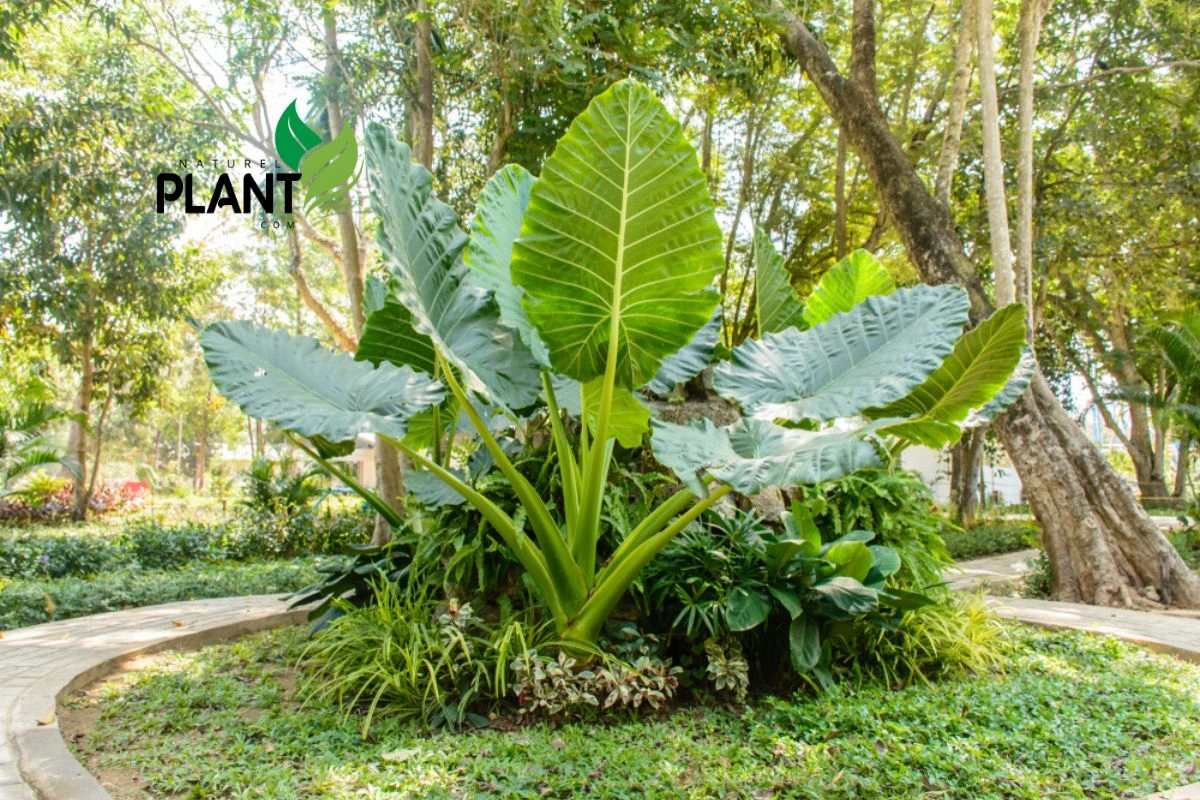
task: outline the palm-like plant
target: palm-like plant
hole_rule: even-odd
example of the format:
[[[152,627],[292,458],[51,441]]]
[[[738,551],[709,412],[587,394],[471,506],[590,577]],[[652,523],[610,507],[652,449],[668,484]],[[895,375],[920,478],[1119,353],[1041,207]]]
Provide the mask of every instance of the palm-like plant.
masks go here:
[[[1022,310],[1005,309],[963,337],[968,302],[962,289],[945,286],[867,292],[851,264],[823,283],[810,314],[783,313],[777,317],[813,327],[786,327],[739,346],[717,372],[717,390],[746,409],[746,418],[724,429],[704,420],[686,426],[653,420],[640,391],[685,381],[712,359],[722,238],[697,158],[676,122],[648,88],[625,80],[596,98],[571,126],[537,179],[518,166],[506,167],[485,185],[468,237],[451,208],[433,196],[431,176],[384,127],[369,126],[366,138],[367,169],[388,280],[374,282],[367,293],[371,312],[354,358],[326,350],[315,341],[241,322],[215,322],[200,334],[210,372],[219,390],[253,416],[272,420],[386,517],[395,513],[328,458],[347,451],[358,434],[377,433],[480,511],[521,562],[563,639],[588,646],[643,567],[689,524],[728,492],[832,479],[864,467],[880,467],[907,441],[954,441],[969,413],[988,419],[1021,394],[1029,376],[1009,380],[1023,351]],[[683,487],[633,526],[605,564],[596,561],[613,446],[640,446],[650,429],[654,456],[675,472]],[[533,416],[548,419],[563,498],[561,508],[544,498],[514,464],[497,431]],[[451,464],[444,427],[461,413],[518,498],[523,514],[510,516]],[[876,604],[895,599],[883,589],[868,588]],[[578,418],[578,435],[565,421]]]
[[[65,412],[41,401],[24,401],[17,404],[15,408],[0,409],[0,496],[20,494],[20,490],[15,488],[18,481],[40,467],[63,464],[63,455],[47,441],[46,434],[47,428],[54,422],[67,416]]]
[[[1162,395],[1145,398],[1156,412],[1162,414],[1170,426],[1174,428],[1179,442],[1178,469],[1186,473],[1192,443],[1200,440],[1200,313],[1194,311],[1181,314],[1166,324],[1151,328],[1146,335],[1158,348],[1173,379]],[[1179,488],[1183,485],[1181,481],[1176,481]]]

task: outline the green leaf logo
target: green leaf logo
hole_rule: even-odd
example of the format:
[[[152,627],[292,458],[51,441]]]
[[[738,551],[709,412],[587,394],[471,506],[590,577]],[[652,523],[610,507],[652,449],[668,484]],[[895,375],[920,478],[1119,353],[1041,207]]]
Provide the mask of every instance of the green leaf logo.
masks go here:
[[[358,148],[352,128],[346,125],[330,142],[322,142],[321,136],[307,125],[300,116],[294,100],[281,116],[275,129],[275,148],[281,160],[293,170],[301,173],[300,185],[305,195],[304,209],[306,213],[316,209],[342,211],[349,208],[349,191],[360,175]]]
[[[312,149],[305,154],[301,162],[301,186],[305,194],[305,212],[318,207],[334,211],[342,211],[349,208],[349,192],[359,176],[358,147],[351,128],[347,125],[335,138]]]
[[[299,171],[300,162],[307,152],[321,143],[321,137],[304,122],[297,112],[296,101],[293,101],[282,114],[276,126],[274,136],[275,148],[281,160],[294,170]]]

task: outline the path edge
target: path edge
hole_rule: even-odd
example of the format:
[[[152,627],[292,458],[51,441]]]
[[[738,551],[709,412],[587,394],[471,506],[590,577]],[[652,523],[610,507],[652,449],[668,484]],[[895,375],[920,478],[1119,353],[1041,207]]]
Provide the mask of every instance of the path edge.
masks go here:
[[[21,778],[36,797],[45,800],[112,800],[111,796],[68,748],[56,717],[50,724],[38,724],[37,720],[43,719],[74,691],[114,672],[123,664],[138,657],[166,650],[195,650],[244,635],[306,622],[308,608],[290,610],[285,607],[277,611],[247,618],[220,622],[206,628],[182,631],[178,634],[126,650],[116,655],[100,655],[89,661],[80,660],[46,674],[20,694],[11,712],[9,734]]]

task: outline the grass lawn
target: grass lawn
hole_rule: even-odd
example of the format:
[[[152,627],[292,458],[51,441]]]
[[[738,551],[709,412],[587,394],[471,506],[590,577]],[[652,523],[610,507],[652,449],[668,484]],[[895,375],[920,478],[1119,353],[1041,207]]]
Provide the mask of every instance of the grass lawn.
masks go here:
[[[294,666],[307,634],[300,627],[269,632],[195,653],[154,655],[120,678],[94,687],[60,711],[64,733],[84,762],[101,775],[116,797],[246,798],[650,797],[661,798],[1102,798],[1137,797],[1194,780],[1200,746],[1200,668],[1108,639],[1012,627],[1012,664],[1006,673],[891,691],[880,687],[846,688],[823,696],[757,700],[742,714],[716,708],[685,707],[660,718],[554,727],[545,724],[460,735],[426,735],[412,726],[385,719],[375,725],[371,741],[360,738],[357,722],[328,707],[300,707]]]

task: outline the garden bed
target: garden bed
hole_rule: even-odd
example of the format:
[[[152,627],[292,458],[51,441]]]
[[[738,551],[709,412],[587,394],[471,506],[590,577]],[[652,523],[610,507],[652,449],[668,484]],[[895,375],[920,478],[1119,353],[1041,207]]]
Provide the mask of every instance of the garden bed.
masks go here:
[[[460,735],[426,735],[418,727],[383,717],[364,741],[357,719],[317,703],[302,708],[296,667],[307,637],[303,628],[277,630],[193,653],[164,653],[143,659],[130,671],[90,687],[60,710],[60,725],[70,746],[117,798],[150,797],[642,797],[923,797],[960,798],[1137,797],[1194,780],[1200,746],[1200,668],[1112,640],[1012,627],[1007,671],[893,690],[875,685],[843,685],[825,695],[754,699],[744,710],[684,705],[662,715],[592,724],[506,726]]]

